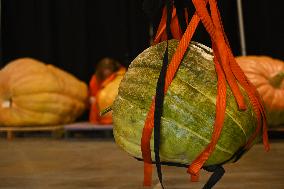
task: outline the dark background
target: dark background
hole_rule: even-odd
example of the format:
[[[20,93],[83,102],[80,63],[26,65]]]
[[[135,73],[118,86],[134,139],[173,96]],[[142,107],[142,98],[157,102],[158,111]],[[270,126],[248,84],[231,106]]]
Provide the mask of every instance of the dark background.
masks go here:
[[[48,63],[53,64],[73,74],[82,80],[88,82],[94,71],[94,67],[97,61],[102,57],[109,56],[119,60],[126,66],[144,49],[148,47],[150,38],[149,33],[149,28],[150,20],[145,14],[142,9],[142,0],[1,0],[1,7],[2,8],[1,15],[2,24],[1,31],[2,35],[1,52],[1,67],[11,60],[21,57],[33,57]],[[283,5],[282,1],[253,0],[243,1],[247,54],[262,54],[269,55],[276,58],[284,59],[284,50],[283,46],[284,40]],[[225,28],[235,55],[240,55],[240,51],[238,25],[236,0],[219,0],[219,5]],[[209,39],[204,29],[200,27],[194,39],[203,43],[209,45]]]

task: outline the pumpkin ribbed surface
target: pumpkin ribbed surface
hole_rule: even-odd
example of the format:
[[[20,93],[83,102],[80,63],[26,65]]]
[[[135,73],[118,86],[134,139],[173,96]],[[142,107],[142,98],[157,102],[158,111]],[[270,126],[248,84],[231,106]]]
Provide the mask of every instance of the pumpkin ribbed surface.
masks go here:
[[[98,104],[97,104],[100,111],[102,111],[112,105],[114,100],[118,93],[118,87],[122,79],[125,72],[126,71],[122,71],[119,73],[117,73],[116,77],[109,83],[98,93],[97,98]],[[102,116],[104,117],[101,118],[108,117],[112,117],[112,112],[109,112]]]
[[[284,124],[284,62],[280,60],[265,56],[243,56],[241,57],[237,57],[236,59],[238,63],[246,75],[249,80],[257,89],[259,93],[262,98],[267,115],[267,121],[270,126],[276,126]]]
[[[196,42],[192,42],[189,47],[165,97],[161,128],[161,138],[160,151],[161,161],[188,164],[192,162],[206,146],[210,142],[212,133],[215,116],[215,111],[217,80],[211,49]],[[145,50],[132,62],[126,74],[120,84],[118,95],[113,105],[114,136],[117,144],[122,148],[135,157],[141,158],[141,139],[142,131],[147,114],[155,92],[156,84],[160,71],[166,46],[166,41]],[[246,95],[245,96],[248,108],[246,111],[238,111],[236,102],[231,91],[229,89],[227,93],[228,98],[224,126],[219,140],[215,150],[207,161],[205,165],[209,165],[221,163],[232,157],[235,152],[243,146],[254,132],[256,127],[256,119],[252,108]],[[175,40],[169,40],[169,58],[171,58],[179,42]],[[151,141],[152,159],[154,159],[153,144],[153,135]]]
[[[86,84],[80,81],[70,74],[51,65],[47,65],[34,59],[26,58],[22,58],[14,61],[5,66],[0,72],[0,125],[9,126],[22,126],[45,125],[50,125],[73,122],[85,109],[86,107],[86,101],[88,96],[88,92]]]

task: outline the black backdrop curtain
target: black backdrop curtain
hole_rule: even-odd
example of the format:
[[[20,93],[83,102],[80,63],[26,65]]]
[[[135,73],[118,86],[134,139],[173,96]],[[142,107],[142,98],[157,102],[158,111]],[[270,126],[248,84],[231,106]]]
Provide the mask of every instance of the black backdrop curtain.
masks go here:
[[[284,60],[284,46],[283,48],[284,40],[284,21],[283,23],[284,15],[283,11],[284,5],[284,1],[274,0],[243,0],[244,12],[244,18],[247,42],[248,54],[266,54],[271,56],[277,58]]]
[[[23,0],[2,0],[2,47],[1,51],[3,55],[1,66],[5,65],[10,60],[20,57],[33,57],[58,66],[72,73],[82,80],[88,82],[94,70],[93,67],[99,59],[105,56],[109,56],[120,60],[124,65],[128,65],[133,58],[149,45],[149,20],[143,12],[142,7],[142,0]],[[283,1],[250,0],[248,1],[243,1],[245,30],[247,49],[248,54],[266,54],[277,58],[284,59],[284,52],[283,48],[284,38],[284,25],[282,21],[283,17]],[[225,27],[235,55],[240,55],[240,51],[236,0],[218,0]],[[209,45],[209,39],[203,28],[199,28],[198,32],[194,39]]]
[[[33,57],[48,63],[53,64],[75,75],[82,80],[88,82],[94,71],[94,66],[98,60],[106,56],[120,60],[125,65],[138,54],[149,45],[148,24],[147,18],[142,11],[142,1],[122,0],[21,0],[2,0],[2,14],[3,64],[18,57]]]

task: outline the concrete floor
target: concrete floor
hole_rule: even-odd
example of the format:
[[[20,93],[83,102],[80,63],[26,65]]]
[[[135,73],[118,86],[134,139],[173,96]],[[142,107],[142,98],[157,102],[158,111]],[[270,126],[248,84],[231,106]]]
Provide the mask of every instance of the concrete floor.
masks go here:
[[[12,141],[0,140],[0,189],[43,189],[47,188],[60,189],[83,189],[87,188],[110,189],[143,189],[141,185],[143,176],[143,163],[137,161],[117,147],[113,141],[107,140],[102,141],[94,140],[62,140],[40,139],[16,139]],[[239,162],[225,166],[226,173],[222,179],[214,188],[217,189],[284,189],[284,141],[276,141],[271,144],[272,150],[268,153],[264,152],[262,145],[255,145]],[[184,168],[164,167],[163,170],[166,189],[201,189],[209,175],[202,170],[201,177],[200,183],[192,183],[188,181],[188,176]],[[156,175],[154,182],[157,183]]]

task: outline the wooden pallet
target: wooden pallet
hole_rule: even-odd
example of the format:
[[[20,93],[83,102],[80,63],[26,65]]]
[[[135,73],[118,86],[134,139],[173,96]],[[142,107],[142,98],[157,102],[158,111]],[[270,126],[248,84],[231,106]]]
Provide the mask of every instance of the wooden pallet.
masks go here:
[[[92,132],[101,131],[105,132],[105,133],[107,137],[111,137],[112,135],[113,125],[103,125],[95,124],[88,122],[79,122],[75,123],[64,125],[64,130],[65,138],[69,138],[71,135],[71,133],[80,132]]]
[[[5,132],[6,134],[6,138],[9,140],[11,140],[15,137],[15,133],[34,132],[48,132],[52,133],[52,136],[56,138],[61,137],[62,137],[64,133],[64,129],[63,126],[27,126],[23,127],[0,127],[0,132]]]

